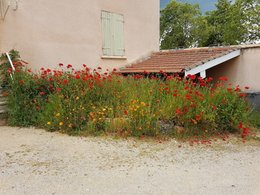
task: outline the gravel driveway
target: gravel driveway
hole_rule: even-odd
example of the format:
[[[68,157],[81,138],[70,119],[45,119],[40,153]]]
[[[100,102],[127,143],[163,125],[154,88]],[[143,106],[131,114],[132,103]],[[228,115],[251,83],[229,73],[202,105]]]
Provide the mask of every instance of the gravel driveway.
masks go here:
[[[179,143],[174,140],[161,143],[149,141],[125,140],[116,140],[109,138],[88,138],[72,137],[57,133],[50,133],[43,130],[30,128],[26,129],[7,127],[0,127],[0,195],[12,195],[21,194],[38,195],[55,194],[59,195],[102,194],[166,194],[181,195],[190,194],[207,195],[214,194],[218,195],[222,194],[260,195],[260,144],[254,143],[239,143],[219,141],[211,146],[195,146],[191,147],[187,144]]]

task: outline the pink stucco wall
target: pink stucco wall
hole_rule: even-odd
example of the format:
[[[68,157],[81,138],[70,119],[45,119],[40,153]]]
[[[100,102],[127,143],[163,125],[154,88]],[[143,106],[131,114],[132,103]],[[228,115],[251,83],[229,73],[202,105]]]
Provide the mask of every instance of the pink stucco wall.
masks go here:
[[[246,86],[249,86],[251,91],[260,91],[260,45],[259,47],[255,47],[241,48],[241,55],[231,60],[217,66],[211,69],[207,70],[207,76],[210,77],[217,79],[222,76],[226,76],[229,80],[228,83],[232,83],[233,86],[240,85],[242,88]]]
[[[29,62],[32,67],[36,69],[43,67],[55,68],[59,62],[66,64],[70,63],[79,67],[84,63],[92,67],[100,66],[111,69],[120,65],[127,64],[150,52],[159,50],[159,18],[160,10],[159,0],[85,0],[79,0],[75,1],[67,0],[18,0],[18,11],[9,10],[4,21],[0,20],[0,52],[4,52],[12,49],[16,49],[20,51],[23,59]],[[102,40],[101,17],[101,10],[124,14],[124,36],[126,55],[126,59],[102,59]]]

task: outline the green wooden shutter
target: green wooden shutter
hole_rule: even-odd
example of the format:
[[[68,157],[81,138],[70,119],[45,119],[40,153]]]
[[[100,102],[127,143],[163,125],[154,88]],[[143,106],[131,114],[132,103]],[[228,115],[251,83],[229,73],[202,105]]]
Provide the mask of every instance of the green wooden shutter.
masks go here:
[[[124,19],[123,15],[119,14],[111,13],[106,11],[102,11],[102,18],[103,48],[103,55],[108,56],[123,56],[125,55],[124,42]]]
[[[114,14],[113,16],[114,30],[114,48],[114,52],[113,52],[115,56],[123,56],[125,55],[124,42],[124,19],[123,15],[118,14]]]
[[[112,25],[113,27],[113,22],[112,13],[106,12],[107,11],[102,11],[101,18],[102,16],[102,22],[103,40],[103,44],[102,48],[103,50],[103,55],[108,56],[114,55],[113,54],[113,30]]]

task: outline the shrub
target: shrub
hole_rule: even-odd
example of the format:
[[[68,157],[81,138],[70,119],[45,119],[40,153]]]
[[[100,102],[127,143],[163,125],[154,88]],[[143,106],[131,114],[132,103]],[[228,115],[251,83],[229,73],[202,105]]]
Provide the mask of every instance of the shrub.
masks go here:
[[[136,75],[125,77],[115,73],[102,72],[100,67],[96,70],[92,71],[83,64],[83,70],[75,71],[70,64],[65,67],[62,63],[60,66],[65,71],[45,69],[42,68],[40,74],[33,73],[25,67],[14,72],[13,79],[10,83],[9,110],[9,121],[10,125],[25,126],[32,125],[46,128],[52,131],[60,130],[72,134],[91,134],[114,133],[122,135],[141,136],[145,135],[150,136],[155,136],[164,133],[181,137],[199,135],[209,135],[217,133],[238,132],[244,132],[243,130],[248,124],[248,117],[250,109],[239,87],[231,88],[227,88],[224,84],[227,78],[222,78],[214,84],[211,78],[205,79],[191,75],[184,79],[167,75],[163,73],[156,76],[140,75]],[[166,126],[166,131],[162,130]]]

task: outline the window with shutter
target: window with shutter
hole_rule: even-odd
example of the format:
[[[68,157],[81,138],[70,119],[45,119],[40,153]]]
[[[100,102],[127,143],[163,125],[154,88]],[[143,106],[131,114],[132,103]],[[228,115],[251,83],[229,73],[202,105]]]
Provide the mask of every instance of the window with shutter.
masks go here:
[[[105,11],[102,11],[101,15],[102,23],[103,43],[103,55],[106,56],[124,56],[125,54],[124,41],[124,19],[123,15],[109,12]]]

